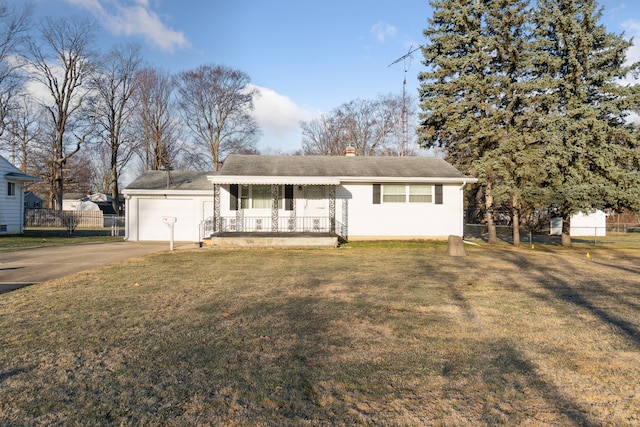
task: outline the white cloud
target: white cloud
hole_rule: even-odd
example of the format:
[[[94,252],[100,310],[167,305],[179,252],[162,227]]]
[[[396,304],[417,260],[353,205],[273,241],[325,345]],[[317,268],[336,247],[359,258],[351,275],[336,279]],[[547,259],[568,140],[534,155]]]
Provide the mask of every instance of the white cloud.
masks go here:
[[[383,43],[386,39],[388,37],[394,36],[397,32],[396,27],[387,23],[380,21],[371,27],[370,31],[375,37],[379,42]]]
[[[254,100],[254,116],[259,126],[264,129],[276,135],[282,135],[288,132],[297,131],[299,128],[299,122],[311,120],[318,115],[305,108],[298,105],[286,96],[267,88],[251,85],[251,89],[257,89],[261,95]]]
[[[191,45],[183,32],[174,30],[166,26],[156,13],[152,11],[148,0],[134,0],[134,4],[128,3],[124,0],[65,0],[69,3],[85,9],[91,13],[105,29],[116,35],[137,35],[141,36],[150,43],[163,50],[171,52],[181,48],[186,48]]]
[[[625,38],[633,38],[633,44],[627,51],[627,58],[626,65],[629,65],[635,62],[640,62],[640,21],[632,20],[627,20],[622,23],[622,25],[625,31]],[[635,84],[639,83],[639,79],[635,79],[631,76],[629,76],[623,80],[623,84]]]
[[[301,134],[300,121],[310,121],[319,115],[302,106],[298,105],[288,97],[268,88],[250,85],[250,89],[257,89],[261,95],[255,99],[253,115],[262,131],[262,137],[260,141],[261,150],[267,150],[267,152],[292,152],[301,149]]]

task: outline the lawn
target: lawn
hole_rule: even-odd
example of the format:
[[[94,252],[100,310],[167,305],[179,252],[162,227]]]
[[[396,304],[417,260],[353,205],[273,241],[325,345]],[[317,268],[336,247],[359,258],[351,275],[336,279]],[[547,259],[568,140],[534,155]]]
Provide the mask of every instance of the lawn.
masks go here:
[[[264,426],[387,425],[392,426],[537,425],[614,426],[640,424],[640,250],[592,248],[587,259],[584,248],[514,248],[506,245],[469,247],[467,258],[447,258],[444,245],[414,243],[389,245],[354,245],[328,250],[220,250],[206,249],[165,252],[0,295],[0,425],[201,425]]]
[[[42,247],[57,246],[82,243],[95,242],[122,241],[122,237],[108,235],[110,230],[76,230],[73,234],[69,234],[68,230],[64,229],[30,229],[21,234],[6,234],[0,235],[0,252],[5,251]]]

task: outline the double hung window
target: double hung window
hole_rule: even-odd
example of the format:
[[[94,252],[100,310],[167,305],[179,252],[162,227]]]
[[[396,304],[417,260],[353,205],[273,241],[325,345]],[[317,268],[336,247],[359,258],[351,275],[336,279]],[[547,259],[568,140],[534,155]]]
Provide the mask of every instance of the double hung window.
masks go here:
[[[241,185],[239,194],[240,202],[240,209],[271,209],[272,205],[272,194],[271,185]],[[278,188],[278,208],[283,209],[284,190],[284,186],[280,185]]]
[[[410,203],[429,203],[442,204],[442,184],[437,184],[433,185],[417,184],[374,184],[373,189],[373,204]]]

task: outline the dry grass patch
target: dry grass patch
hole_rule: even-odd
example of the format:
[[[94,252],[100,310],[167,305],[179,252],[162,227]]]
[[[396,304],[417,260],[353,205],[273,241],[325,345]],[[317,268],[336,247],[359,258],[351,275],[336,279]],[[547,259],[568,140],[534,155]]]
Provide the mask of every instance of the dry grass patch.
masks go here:
[[[0,252],[43,247],[59,246],[66,245],[83,243],[104,242],[114,242],[123,241],[122,237],[108,235],[109,229],[99,230],[78,230],[71,235],[64,229],[35,229],[33,230],[25,230],[23,234],[4,234],[0,235]]]
[[[497,425],[633,425],[640,422],[640,310],[638,281],[640,253],[629,250],[595,249],[588,260],[582,250],[551,249],[543,252],[501,246],[468,248],[468,258],[446,258],[443,245],[412,244],[389,247],[381,245],[325,250],[180,251],[155,255],[3,295],[0,302],[0,424],[93,425]]]

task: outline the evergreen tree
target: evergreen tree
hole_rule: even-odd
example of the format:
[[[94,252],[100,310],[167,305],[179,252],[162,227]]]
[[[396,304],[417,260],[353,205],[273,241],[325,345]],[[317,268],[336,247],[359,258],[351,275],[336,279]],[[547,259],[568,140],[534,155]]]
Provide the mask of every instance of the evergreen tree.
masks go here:
[[[495,127],[498,131],[498,146],[478,161],[482,164],[488,161],[500,179],[494,190],[496,202],[510,210],[512,218],[513,244],[520,245],[520,222],[521,213],[535,206],[538,173],[536,165],[539,155],[533,134],[534,123],[530,119],[530,96],[536,87],[536,83],[532,78],[532,45],[530,25],[530,12],[527,1],[519,0],[494,0],[485,3],[486,13],[486,31],[492,53],[489,71],[494,78],[497,92],[495,108]]]
[[[523,0],[432,0],[433,16],[424,32],[428,42],[423,49],[424,61],[429,70],[420,74],[421,124],[419,133],[423,146],[444,148],[450,161],[466,173],[477,176],[484,200],[485,216],[488,227],[490,244],[497,240],[493,217],[494,207],[504,203],[512,207],[514,218],[514,244],[519,242],[519,215],[525,185],[531,182],[528,169],[522,166],[528,164],[530,138],[523,128],[527,125],[526,115],[530,89],[529,33],[526,26],[527,2]]]
[[[638,111],[638,92],[636,87],[621,85],[619,79],[640,69],[638,64],[625,66],[625,52],[633,44],[621,36],[610,33],[598,22],[602,14],[594,0],[538,0],[534,18],[536,44],[534,48],[535,78],[542,86],[533,99],[539,128],[539,143],[543,150],[544,185],[550,196],[550,204],[563,219],[562,244],[570,245],[570,217],[579,211],[608,208],[630,208],[637,211],[640,207],[640,160],[638,152],[638,134],[627,119],[631,111]]]

